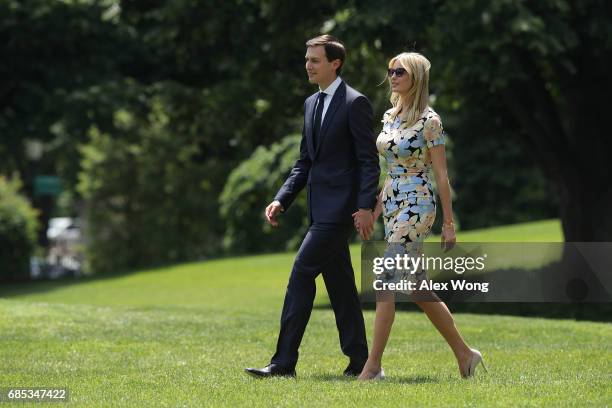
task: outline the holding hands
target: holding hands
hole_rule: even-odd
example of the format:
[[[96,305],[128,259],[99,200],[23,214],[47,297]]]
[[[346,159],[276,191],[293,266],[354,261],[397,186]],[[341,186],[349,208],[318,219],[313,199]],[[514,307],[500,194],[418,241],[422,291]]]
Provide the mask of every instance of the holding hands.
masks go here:
[[[352,214],[356,230],[358,231],[362,240],[369,240],[374,229],[374,225],[378,217],[382,213],[382,208],[380,202],[378,202],[374,211],[367,209],[360,209],[356,212]]]

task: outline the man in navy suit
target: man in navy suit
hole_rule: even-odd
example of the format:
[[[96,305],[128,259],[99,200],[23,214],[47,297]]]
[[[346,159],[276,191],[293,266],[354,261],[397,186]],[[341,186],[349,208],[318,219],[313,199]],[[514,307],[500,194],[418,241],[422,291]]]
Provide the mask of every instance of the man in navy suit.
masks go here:
[[[346,84],[339,76],[346,54],[343,44],[330,35],[324,35],[307,41],[306,66],[309,82],[319,86],[319,91],[306,99],[304,106],[305,113],[299,157],[286,181],[265,211],[267,221],[274,226],[278,226],[277,215],[287,210],[300,191],[306,186],[310,225],[296,257],[288,284],[281,317],[281,325],[276,351],[269,365],[261,369],[247,368],[246,372],[256,377],[295,376],[299,347],[312,310],[316,290],[315,277],[322,273],[335,315],[342,350],[349,358],[349,365],[343,373],[356,376],[360,373],[368,356],[365,328],[349,252],[348,241],[353,230],[354,212],[362,239],[368,239],[373,229],[372,211],[375,206],[380,171],[372,126],[373,109],[367,98]]]

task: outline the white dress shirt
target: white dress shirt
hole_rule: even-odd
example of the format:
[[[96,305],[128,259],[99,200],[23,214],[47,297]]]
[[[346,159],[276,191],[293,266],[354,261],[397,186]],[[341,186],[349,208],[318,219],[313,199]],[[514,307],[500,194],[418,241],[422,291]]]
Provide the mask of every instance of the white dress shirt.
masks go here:
[[[319,90],[327,95],[324,100],[324,104],[323,109],[321,120],[321,125],[322,125],[327,111],[333,97],[337,89],[343,80],[339,76],[324,90]],[[316,112],[318,101],[315,105],[315,112]]]
[[[319,90],[327,95],[324,100],[324,105],[321,120],[321,126],[322,126],[327,110],[336,91],[343,80],[338,76],[325,90]],[[282,213],[285,210],[279,200],[276,200],[272,203],[277,203],[280,207]],[[316,113],[318,101],[317,101],[314,108]]]

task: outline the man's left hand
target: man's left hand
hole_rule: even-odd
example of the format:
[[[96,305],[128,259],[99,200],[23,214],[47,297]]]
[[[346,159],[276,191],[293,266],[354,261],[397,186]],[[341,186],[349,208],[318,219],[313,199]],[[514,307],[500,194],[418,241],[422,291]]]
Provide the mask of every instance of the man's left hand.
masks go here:
[[[373,232],[374,226],[374,219],[372,211],[368,209],[359,209],[358,211],[352,214],[354,220],[354,224],[362,239],[364,240],[368,240]]]

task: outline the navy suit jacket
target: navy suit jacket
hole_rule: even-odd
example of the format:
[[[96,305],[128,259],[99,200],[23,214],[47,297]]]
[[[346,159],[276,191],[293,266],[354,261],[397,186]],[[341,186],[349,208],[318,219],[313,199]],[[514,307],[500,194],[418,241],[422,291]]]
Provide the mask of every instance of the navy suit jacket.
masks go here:
[[[275,197],[286,211],[301,190],[308,184],[308,209],[310,222],[327,223],[352,223],[351,214],[360,208],[372,209],[375,207],[380,169],[372,126],[373,111],[369,99],[342,81],[333,96],[323,121],[316,146],[313,141],[314,110],[318,92],[307,98],[304,105],[305,114],[300,147],[300,155],[285,182]]]

